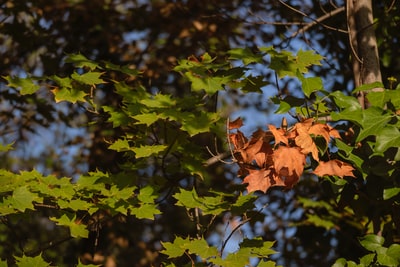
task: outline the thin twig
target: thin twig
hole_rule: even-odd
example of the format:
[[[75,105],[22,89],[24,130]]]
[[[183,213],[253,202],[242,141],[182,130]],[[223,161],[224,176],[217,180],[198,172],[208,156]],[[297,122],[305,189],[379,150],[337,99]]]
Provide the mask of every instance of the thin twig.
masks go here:
[[[303,33],[307,31],[312,27],[318,24],[319,24],[329,29],[348,34],[348,31],[337,28],[332,27],[322,23],[321,22],[338,14],[344,11],[345,11],[345,7],[341,7],[329,12],[322,16],[317,18],[318,19],[313,19],[309,17],[307,17],[313,20],[313,21],[307,24],[303,27],[298,30],[292,34],[290,38],[292,38],[296,36],[300,33]]]
[[[303,29],[304,27],[308,29],[316,24],[318,24],[328,29],[341,32],[347,33],[346,31],[333,27],[332,27],[321,22],[322,21],[332,16],[332,15],[329,14],[335,13],[333,14],[339,13],[344,10],[344,7],[342,11],[341,8],[335,10],[316,19],[315,19],[311,17],[305,13],[297,9],[286,3],[281,0],[278,0],[281,4],[285,6],[291,10],[303,16],[304,17],[311,19],[313,21],[302,28]],[[300,32],[298,31],[293,35],[295,36]]]
[[[223,242],[220,253],[220,256],[222,256],[224,250],[228,242],[235,232],[241,227],[245,224],[250,221],[251,218],[248,218],[244,220],[237,225],[231,232],[228,236],[226,240]]]

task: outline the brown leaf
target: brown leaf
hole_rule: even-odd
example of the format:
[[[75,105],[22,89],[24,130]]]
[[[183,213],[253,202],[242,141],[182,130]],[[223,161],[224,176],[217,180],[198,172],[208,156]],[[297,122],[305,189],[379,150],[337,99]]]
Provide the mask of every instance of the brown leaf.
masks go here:
[[[288,138],[287,139],[286,132],[282,129],[278,129],[273,125],[268,125],[269,130],[270,130],[273,135],[275,139],[275,144],[277,145],[281,143],[281,142],[287,145],[288,147],[289,143]]]
[[[248,192],[259,191],[257,190],[263,191],[265,194],[269,188],[273,186],[285,186],[284,182],[275,173],[272,169],[266,169],[268,170],[263,169],[265,170],[249,170],[250,174],[244,179],[243,183],[247,183],[248,184],[247,188]]]
[[[310,127],[309,131],[309,134],[313,134],[316,136],[321,136],[325,139],[326,143],[329,143],[330,139],[330,137],[338,138],[340,139],[341,138],[339,132],[328,124],[317,123]]]
[[[237,133],[233,133],[229,134],[229,138],[231,143],[233,144],[235,149],[240,149],[244,147],[247,142],[247,138],[245,137],[243,133],[238,130]]]
[[[303,125],[304,124],[296,124],[296,130],[298,134],[298,135],[295,139],[295,144],[301,148],[301,152],[306,155],[310,153],[311,153],[313,158],[317,161],[319,161],[318,150],[316,145],[310,135],[308,131],[309,129],[308,127]]]
[[[262,168],[262,167],[266,167],[272,165],[273,165],[273,160],[272,158],[273,152],[272,148],[269,143],[263,142],[263,144],[261,148],[254,158],[258,166]]]
[[[274,166],[277,173],[281,176],[289,177],[290,176],[300,177],[303,172],[306,161],[306,156],[300,152],[299,148],[293,147],[287,147],[281,146],[276,150],[275,150],[273,154]]]
[[[237,119],[233,121],[229,121],[228,130],[236,129],[240,128],[243,124],[243,122],[241,118],[239,116]]]
[[[326,175],[329,176],[338,176],[342,178],[346,176],[353,177],[355,177],[353,173],[354,168],[349,164],[336,159],[334,160],[330,160],[326,162],[320,162],[318,166],[314,171],[314,174],[321,177]]]

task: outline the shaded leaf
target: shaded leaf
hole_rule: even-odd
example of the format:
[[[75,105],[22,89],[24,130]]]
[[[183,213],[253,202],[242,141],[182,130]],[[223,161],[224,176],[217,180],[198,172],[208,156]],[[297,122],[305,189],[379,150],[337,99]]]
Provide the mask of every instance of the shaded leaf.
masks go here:
[[[13,88],[20,89],[20,94],[23,95],[32,94],[36,92],[40,87],[39,85],[35,83],[33,79],[29,77],[24,78],[7,76],[3,76],[4,79],[8,81],[8,86]]]
[[[80,68],[87,67],[91,69],[92,70],[101,67],[94,61],[90,60],[83,55],[81,54],[68,54],[64,61],[67,63],[73,63],[76,67]]]
[[[51,265],[45,261],[44,260],[41,255],[39,255],[34,257],[30,257],[23,255],[22,257],[14,256],[18,267],[33,267],[31,266],[40,267],[46,267]]]

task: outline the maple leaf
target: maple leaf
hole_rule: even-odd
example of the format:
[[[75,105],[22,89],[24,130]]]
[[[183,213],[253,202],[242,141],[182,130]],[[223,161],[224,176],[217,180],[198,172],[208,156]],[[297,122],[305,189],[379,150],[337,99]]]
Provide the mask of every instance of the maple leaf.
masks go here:
[[[243,124],[243,122],[241,118],[239,117],[233,121],[229,121],[228,128],[229,130],[236,129],[240,128]]]
[[[334,160],[330,160],[326,162],[320,162],[318,166],[314,171],[314,174],[321,177],[326,175],[329,176],[338,176],[342,178],[346,176],[355,177],[353,173],[354,168],[349,164],[336,159]]]
[[[319,161],[318,150],[316,145],[311,137],[309,133],[309,127],[304,125],[300,123],[299,123],[297,124],[296,125],[296,130],[298,134],[298,135],[295,139],[296,145],[300,147],[301,148],[301,152],[306,155],[310,153],[311,153],[313,158],[317,161]]]
[[[330,137],[338,138],[340,139],[341,138],[339,132],[335,129],[329,125],[320,123],[315,123],[317,124],[312,125],[308,131],[310,135],[311,134],[312,134],[316,136],[321,136],[325,139],[326,143],[329,143],[330,139]]]
[[[259,151],[259,152],[255,154],[254,159],[259,167],[266,167],[274,164],[272,158],[273,152],[272,148],[269,143],[267,143],[263,142],[262,146]]]
[[[290,187],[295,183],[296,183],[302,173],[304,169],[304,166],[306,162],[306,156],[301,152],[299,148],[295,147],[287,147],[281,146],[276,150],[274,151],[273,156],[274,166],[277,173],[282,177],[286,177],[285,184]]]
[[[268,170],[262,169],[264,170],[250,170],[250,175],[246,176],[243,182],[248,184],[247,189],[249,193],[255,191],[259,190],[264,192],[265,194],[269,188],[273,186],[285,186],[285,184],[283,180],[272,170],[274,169],[266,169]]]
[[[288,138],[286,135],[286,132],[282,129],[278,129],[273,125],[268,125],[269,130],[270,130],[273,135],[275,139],[275,144],[277,145],[282,142],[288,146],[289,143]]]
[[[247,138],[245,137],[243,133],[238,130],[237,133],[235,133],[229,134],[229,138],[232,144],[234,145],[235,149],[240,149],[244,147],[247,142]]]

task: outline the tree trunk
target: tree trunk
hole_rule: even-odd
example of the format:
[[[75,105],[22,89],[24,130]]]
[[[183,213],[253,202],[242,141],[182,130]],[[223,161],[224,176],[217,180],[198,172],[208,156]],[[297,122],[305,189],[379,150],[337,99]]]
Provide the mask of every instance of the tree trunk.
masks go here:
[[[378,50],[376,38],[373,26],[373,21],[372,0],[347,0],[347,13],[348,27],[351,51],[352,51],[352,61],[354,77],[355,87],[366,84],[369,84],[375,82],[382,82],[379,60]],[[358,98],[360,103],[363,108],[368,107],[364,92],[360,92]],[[371,91],[377,91],[382,90],[382,88],[375,88]]]

